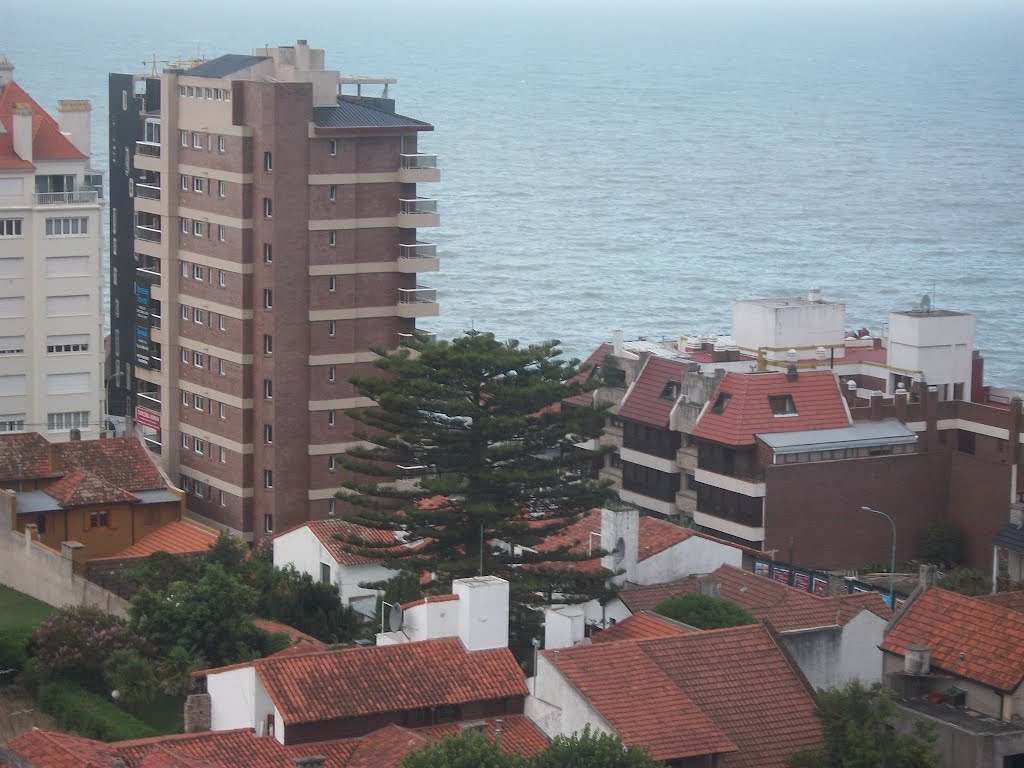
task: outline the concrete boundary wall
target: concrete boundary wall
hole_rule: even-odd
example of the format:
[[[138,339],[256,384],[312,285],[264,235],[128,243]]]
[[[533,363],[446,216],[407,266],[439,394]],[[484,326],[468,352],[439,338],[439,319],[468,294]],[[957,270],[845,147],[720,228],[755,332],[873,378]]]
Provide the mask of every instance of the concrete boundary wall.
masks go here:
[[[68,604],[79,605],[94,605],[112,614],[123,617],[127,616],[128,603],[114,594],[74,574],[72,560],[33,540],[30,533],[25,534],[15,531],[0,532],[0,583],[50,605],[60,607]]]

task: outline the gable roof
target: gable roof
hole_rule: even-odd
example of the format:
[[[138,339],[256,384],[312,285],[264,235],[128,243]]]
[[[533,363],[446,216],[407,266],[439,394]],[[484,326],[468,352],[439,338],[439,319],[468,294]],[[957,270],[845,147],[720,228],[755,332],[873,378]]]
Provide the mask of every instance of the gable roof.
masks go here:
[[[595,375],[595,369],[601,365],[604,359],[612,350],[612,344],[602,343],[584,362],[580,373],[569,379],[568,383],[585,382]],[[566,403],[583,407],[592,407],[594,403],[594,391],[587,391],[562,400]]]
[[[57,500],[62,507],[86,505],[124,503],[130,503],[140,501],[139,497],[107,482],[102,478],[79,469],[73,469],[62,478],[51,483],[43,489],[46,494]]]
[[[786,374],[775,372],[745,374],[728,372],[704,409],[693,431],[694,437],[735,446],[754,445],[756,434],[838,428],[850,425],[850,421],[837,379],[833,371],[802,371],[794,381],[789,381]],[[784,395],[791,396],[797,413],[790,415],[774,415],[768,397]],[[722,395],[728,395],[728,402],[720,413],[714,412],[714,406]]]
[[[1019,591],[1003,592],[973,597],[974,599],[987,604],[1015,611],[1019,613],[1024,613],[1024,591]]]
[[[317,128],[348,129],[400,128],[412,130],[433,130],[433,126],[428,123],[398,114],[374,108],[365,104],[361,104],[339,96],[335,106],[312,108],[312,119]]]
[[[393,645],[343,649],[294,656],[272,657],[254,662],[256,672],[286,724],[303,723],[523,696],[528,693],[521,670],[508,648],[468,652],[457,637]]]
[[[721,597],[741,606],[758,620],[768,620],[777,631],[784,632],[842,626],[865,609],[888,621],[891,613],[878,592],[826,597],[815,595],[725,563],[712,573],[721,581]],[[620,591],[619,598],[631,612],[652,611],[661,601],[682,595],[697,592],[699,588],[696,575],[668,584],[632,587]]]
[[[35,168],[34,163],[18,156],[13,149],[13,108],[19,104],[26,104],[32,109],[33,161],[76,160],[88,159],[60,130],[57,121],[52,117],[23,89],[16,82],[12,81],[0,89],[0,123],[4,130],[0,130],[0,170],[31,170]]]
[[[302,527],[308,527],[310,531],[338,564],[350,566],[376,563],[380,559],[366,556],[347,550],[345,539],[353,538],[370,545],[383,544],[393,544],[393,547],[385,547],[380,550],[383,557],[405,546],[397,539],[393,531],[365,527],[340,518],[331,518],[320,520],[309,521],[276,535],[275,539],[283,537]]]
[[[124,549],[107,558],[94,558],[98,559],[122,559],[147,557],[158,551],[178,555],[206,552],[217,540],[217,535],[188,521],[178,520],[169,523]]]
[[[598,643],[615,642],[627,640],[640,640],[673,636],[695,631],[676,621],[653,613],[645,612],[632,615],[623,620],[619,621],[608,628],[591,636],[592,643]]]
[[[922,644],[930,647],[931,665],[954,675],[972,680],[1005,693],[1015,692],[1024,677],[1024,615],[1007,608],[934,587],[912,600],[891,626],[881,645],[883,651],[904,655],[907,645]]]
[[[225,54],[198,65],[182,73],[184,76],[211,78],[218,79],[223,78],[259,63],[267,60],[271,57],[239,54]]]
[[[659,428],[667,428],[669,424],[669,417],[681,390],[681,384],[687,367],[682,363],[650,355],[639,375],[627,394],[619,408],[618,417],[647,424]],[[674,381],[678,386],[674,397],[668,398],[663,396],[669,381]]]
[[[106,439],[64,442],[57,445],[65,471],[79,469],[96,476],[116,487],[130,491],[161,489],[167,487],[164,479],[150,457],[149,453],[137,437],[118,437]]]
[[[50,468],[50,452],[52,444],[38,432],[26,432],[24,433],[10,433],[0,435],[0,482],[9,484],[21,479],[38,479],[54,477],[60,477],[62,473]]]

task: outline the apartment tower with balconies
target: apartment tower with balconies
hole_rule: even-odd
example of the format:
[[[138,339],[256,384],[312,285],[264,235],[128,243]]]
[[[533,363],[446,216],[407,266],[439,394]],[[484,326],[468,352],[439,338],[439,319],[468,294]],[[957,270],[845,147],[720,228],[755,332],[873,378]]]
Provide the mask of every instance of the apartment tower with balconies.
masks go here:
[[[438,314],[434,292],[418,283],[418,273],[438,269],[434,244],[419,240],[418,230],[439,225],[436,201],[417,195],[417,183],[440,180],[435,156],[419,153],[418,136],[431,125],[397,114],[388,93],[391,79],[346,76],[324,67],[324,51],[298,44],[174,65],[150,76],[111,75],[111,176],[121,172],[126,182],[112,188],[112,238],[119,238],[111,262],[111,285],[132,293],[131,343],[113,351],[111,372],[125,408],[164,467],[189,492],[189,511],[251,539],[334,513],[339,480],[335,456],[356,441],[350,410],[367,405],[349,382],[350,375],[374,371],[372,347],[395,348],[416,332],[416,318]],[[373,85],[384,90],[379,97],[362,94]]]
[[[102,175],[90,169],[90,102],[82,100],[58,101],[58,119],[54,119],[14,79],[14,65],[0,54],[0,432],[40,432],[53,441],[63,441],[72,436],[98,437],[103,423],[103,301]]]

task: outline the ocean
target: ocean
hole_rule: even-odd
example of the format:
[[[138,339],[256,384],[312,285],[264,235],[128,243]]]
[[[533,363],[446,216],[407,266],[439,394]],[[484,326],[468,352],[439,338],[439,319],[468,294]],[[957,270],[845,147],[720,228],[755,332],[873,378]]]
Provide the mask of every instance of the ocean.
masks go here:
[[[629,337],[672,338],[684,332],[728,332],[732,299],[797,294],[819,285],[826,299],[846,302],[848,327],[881,331],[890,309],[908,309],[927,292],[936,307],[974,312],[990,384],[1024,387],[1024,358],[1014,344],[1024,330],[1021,283],[1024,229],[1024,4],[1017,0],[487,0],[396,0],[275,3],[239,0],[158,2],[10,0],[0,18],[0,51],[13,59],[16,79],[49,109],[61,98],[92,98],[94,163],[106,171],[106,76],[109,71],[145,71],[144,59],[249,52],[254,46],[289,44],[299,37],[327,50],[328,65],[350,73],[394,76],[398,112],[431,122],[437,129],[421,142],[421,151],[440,154],[444,181],[420,190],[441,202],[442,228],[420,236],[439,244],[442,272],[421,277],[439,292],[442,315],[420,325],[447,337],[471,327],[526,341],[559,338],[570,355],[584,356],[619,328]]]

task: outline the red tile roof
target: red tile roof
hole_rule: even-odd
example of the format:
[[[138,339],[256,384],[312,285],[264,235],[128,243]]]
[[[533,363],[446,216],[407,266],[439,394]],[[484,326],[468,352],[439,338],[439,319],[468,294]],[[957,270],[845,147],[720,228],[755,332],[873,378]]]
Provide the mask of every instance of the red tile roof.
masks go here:
[[[46,486],[44,492],[56,500],[63,507],[102,504],[131,503],[140,501],[139,497],[107,482],[99,477],[79,469],[73,469],[62,478]]]
[[[253,626],[271,634],[279,633],[287,635],[292,647],[299,646],[301,651],[312,650],[322,650],[327,647],[325,643],[284,623],[262,618],[256,618],[252,620]],[[290,649],[284,649],[281,653]]]
[[[148,557],[156,552],[165,552],[176,555],[184,555],[204,552],[217,541],[217,535],[211,531],[184,520],[179,520],[165,525],[126,548],[108,558],[98,559],[120,559]]]
[[[654,614],[645,612],[633,615],[592,636],[592,643],[617,642],[627,640],[640,640],[684,634],[692,631],[676,621]]]
[[[758,373],[727,373],[702,413],[693,432],[695,437],[729,445],[754,445],[756,434],[836,428],[848,426],[850,422],[836,376],[832,371],[802,371],[796,381],[788,381],[786,374],[776,372]],[[791,395],[796,409],[796,415],[774,415],[769,403],[769,396]],[[721,395],[730,395],[729,400],[721,414],[712,410]]]
[[[677,399],[680,389],[677,385],[675,396],[670,398],[662,396],[669,382],[673,381],[680,386],[687,368],[685,364],[651,355],[644,365],[636,381],[629,390],[618,411],[618,417],[644,423],[658,428],[667,428],[669,424],[669,417]]]
[[[587,359],[583,365],[584,370],[579,374],[568,381],[571,383],[587,381],[594,373],[594,369],[602,364],[606,355],[612,351],[612,345],[603,342]],[[582,407],[592,407],[594,402],[594,391],[587,391],[565,399],[563,402]]]
[[[52,444],[39,433],[32,432],[0,435],[0,482],[9,484],[20,479],[36,479],[62,476],[62,472],[51,469],[50,462],[50,449]]]
[[[622,642],[575,647],[542,653],[618,733],[626,744],[645,746],[656,760],[675,760],[694,756],[732,752],[738,747],[733,740],[714,723],[691,698],[647,653],[644,644],[636,642]]]
[[[821,724],[815,714],[816,706],[812,690],[800,671],[792,664],[775,636],[764,625],[751,625],[639,642],[645,652],[739,748],[738,752],[725,756],[721,764],[725,768],[783,768],[794,752],[819,746],[822,742]],[[644,706],[643,711],[650,717],[652,710]]]
[[[281,658],[272,657],[254,662],[259,677],[286,724],[303,723],[523,696],[528,693],[521,670],[508,648],[468,652],[456,637],[394,645],[344,649]]]
[[[109,768],[112,750],[104,743],[67,734],[33,729],[23,733],[9,740],[6,745],[9,749],[28,761],[35,768]]]
[[[12,81],[0,90],[0,122],[4,129],[0,134],[0,170],[30,170],[35,167],[32,162],[18,156],[13,150],[13,108],[19,104],[26,104],[32,109],[33,161],[48,160],[87,159],[60,130],[57,121],[53,118],[16,83]]]
[[[973,598],[987,604],[1013,610],[1019,613],[1024,613],[1024,591],[1011,591],[979,596]]]
[[[346,768],[397,768],[409,752],[423,747],[428,741],[427,736],[414,730],[395,725],[388,725],[362,737],[349,757]]]
[[[548,739],[526,715],[508,715],[503,718],[502,732],[500,744],[504,752],[515,752],[529,756],[546,748],[548,744]],[[419,729],[418,732],[428,735],[432,738],[440,739],[447,735],[459,733],[461,726],[457,723],[448,723]],[[493,739],[495,735],[495,720],[486,720],[488,734]]]
[[[1024,616],[1014,610],[937,588],[931,588],[919,596],[906,607],[886,636],[881,646],[882,650],[903,655],[908,645],[921,644],[929,646],[932,666],[957,676],[973,680],[1001,692],[1010,693],[1016,690],[1024,677]]]
[[[163,477],[150,457],[150,453],[136,437],[120,437],[100,440],[71,441],[57,445],[64,471],[79,469],[99,477],[114,486],[130,491],[163,489],[167,487]]]
[[[382,556],[401,549],[404,545],[397,540],[393,531],[369,528],[339,518],[309,521],[279,534],[275,538],[285,536],[302,527],[308,527],[339,565],[354,565],[371,564],[379,561],[379,558],[372,558],[349,551],[345,547],[345,540],[351,538],[374,545],[394,543],[394,548],[388,547],[381,549]]]
[[[778,632],[786,632],[844,625],[862,611],[867,610],[888,621],[891,613],[878,592],[850,595],[822,597],[729,565],[723,565],[712,573],[721,581],[721,597],[741,606],[757,620],[769,620]],[[620,591],[619,598],[631,612],[653,611],[656,605],[666,599],[698,591],[697,577],[693,576],[673,583],[649,586],[631,587]]]

